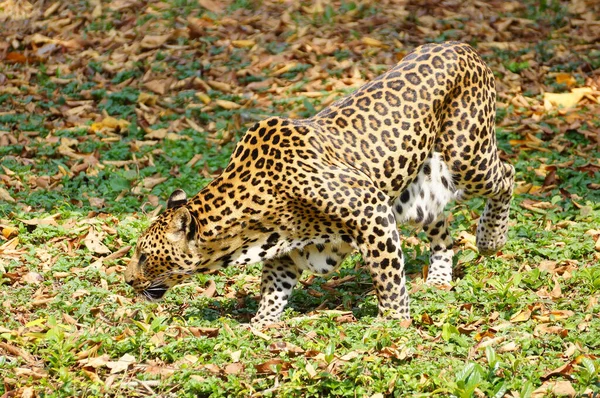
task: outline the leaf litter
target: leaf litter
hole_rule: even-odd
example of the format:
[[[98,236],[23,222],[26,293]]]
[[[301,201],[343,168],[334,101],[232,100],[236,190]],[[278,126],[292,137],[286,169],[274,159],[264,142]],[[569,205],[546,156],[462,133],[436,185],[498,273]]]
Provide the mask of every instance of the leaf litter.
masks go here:
[[[247,335],[265,345],[248,364],[230,357],[217,364],[201,359],[163,362],[153,353],[141,358],[97,345],[89,339],[108,334],[116,342],[147,334],[157,349],[189,338],[215,340],[240,334],[225,323],[226,330],[205,324],[182,325],[157,331],[150,316],[132,304],[131,293],[121,286],[121,276],[137,232],[123,228],[145,222],[144,208],[155,212],[173,187],[169,181],[193,173],[203,179],[191,181],[198,188],[222,169],[236,139],[252,122],[274,114],[304,118],[381,73],[419,44],[449,38],[474,43],[496,75],[498,86],[499,129],[504,158],[516,162],[535,154],[537,162],[520,169],[516,192],[527,197],[517,202],[524,217],[545,217],[544,231],[555,233],[557,245],[561,235],[598,212],[600,165],[597,148],[600,143],[600,72],[598,5],[594,0],[575,0],[542,10],[527,2],[432,2],[387,1],[374,6],[367,2],[262,2],[256,6],[240,7],[241,2],[202,0],[186,7],[177,2],[121,0],[109,2],[70,3],[11,0],[0,2],[4,41],[0,45],[0,201],[0,286],[7,297],[0,311],[0,359],[11,364],[0,391],[16,396],[35,396],[51,390],[33,381],[46,378],[50,386],[59,387],[49,355],[31,345],[30,341],[61,342],[80,362],[64,362],[67,370],[79,366],[85,379],[94,384],[100,395],[121,384],[142,394],[157,393],[159,385],[138,380],[144,368],[163,378],[173,377],[175,364],[191,366],[193,380],[233,376],[250,383],[252,372],[283,380],[292,368],[312,380],[327,375],[337,381],[355,360],[415,362],[430,355],[429,342],[416,351],[395,338],[384,346],[370,348],[355,344],[343,355],[325,356],[318,333],[297,341],[296,330],[330,321],[343,330],[366,325],[348,310],[358,299],[338,294],[361,284],[360,275],[348,274],[308,288],[309,295],[339,305],[340,314],[321,313],[264,331],[250,330]],[[471,347],[498,346],[498,352],[514,353],[524,345],[518,334],[502,334],[515,328],[540,338],[570,339],[575,332],[569,324],[574,317],[582,331],[597,319],[598,290],[581,303],[584,318],[563,307],[565,300],[578,300],[582,292],[572,287],[570,279],[588,271],[590,287],[600,283],[594,271],[600,258],[600,233],[592,225],[577,234],[589,252],[569,255],[515,253],[524,260],[523,271],[552,275],[544,286],[532,286],[532,300],[474,320],[462,319],[448,340],[460,342],[459,336],[472,336]],[[534,396],[549,393],[572,395],[575,359],[535,380]],[[218,301],[221,294],[245,307],[247,297],[238,297],[234,275],[220,273],[189,297]],[[427,334],[445,323],[431,307],[416,326],[423,341],[438,341],[440,336]],[[474,218],[457,238],[457,251],[474,252]],[[155,308],[157,317],[183,316],[189,308],[167,305]],[[580,212],[569,224],[554,221],[553,217],[574,207]],[[206,152],[176,156],[186,145]],[[258,277],[244,283],[244,290],[257,291]],[[86,304],[87,316],[69,307],[72,303]],[[60,314],[63,324],[52,323],[45,312]],[[85,302],[100,293],[108,303]],[[48,336],[24,339],[23,330]],[[424,390],[433,382],[430,374],[420,384]],[[225,315],[220,305],[208,304],[210,310]],[[569,180],[583,180],[585,193]],[[469,305],[460,308],[473,316],[475,309]],[[281,388],[276,382],[256,388]],[[74,277],[84,281],[84,285],[73,284]],[[167,382],[164,392],[177,388]],[[86,328],[86,336],[72,330]],[[397,375],[387,381],[394,386]]]

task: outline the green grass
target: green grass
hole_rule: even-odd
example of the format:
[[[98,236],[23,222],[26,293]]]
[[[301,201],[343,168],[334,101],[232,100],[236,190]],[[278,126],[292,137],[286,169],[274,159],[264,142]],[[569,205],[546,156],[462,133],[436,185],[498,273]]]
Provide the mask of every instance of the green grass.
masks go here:
[[[334,2],[314,11],[309,1],[294,7],[276,2],[232,1],[222,11],[234,24],[190,1],[171,0],[116,11],[104,2],[101,17],[91,18],[92,6],[85,2],[68,3],[49,19],[88,15],[73,34],[86,40],[98,55],[63,48],[51,58],[29,64],[0,63],[0,75],[15,92],[0,92],[0,137],[13,137],[0,150],[0,187],[15,201],[0,200],[0,320],[0,396],[182,396],[199,397],[262,396],[303,397],[346,396],[532,396],[533,391],[554,382],[568,383],[580,397],[600,393],[600,252],[595,248],[600,224],[600,150],[594,137],[600,129],[599,106],[589,103],[571,111],[544,110],[538,83],[548,92],[570,92],[548,72],[570,72],[580,88],[600,65],[600,53],[575,30],[565,34],[566,18],[575,17],[561,1],[525,2],[495,15],[484,9],[486,19],[521,18],[533,21],[526,29],[507,28],[508,41],[523,43],[521,48],[478,47],[487,37],[467,15],[471,10],[459,6],[456,17],[439,14],[431,27],[419,6],[393,10],[361,1]],[[259,263],[199,276],[171,290],[159,304],[139,300],[122,280],[130,251],[108,260],[85,240],[92,228],[112,253],[132,245],[171,192],[179,187],[194,195],[225,167],[236,141],[253,122],[272,115],[310,117],[328,102],[353,90],[354,66],[363,80],[377,75],[418,43],[448,40],[467,40],[477,47],[501,84],[497,117],[499,148],[517,170],[516,181],[533,189],[517,193],[512,205],[508,243],[497,256],[482,257],[463,242],[456,245],[455,272],[458,276],[449,291],[424,287],[420,273],[429,260],[423,234],[402,225],[413,323],[408,329],[376,318],[377,303],[369,276],[357,254],[351,255],[337,273],[327,278],[305,275],[292,296],[280,326],[262,331],[249,330],[247,323],[258,308],[260,269]],[[451,207],[453,236],[472,236],[485,203],[474,200]],[[131,50],[121,68],[112,68],[122,57],[122,49],[152,34],[175,34],[158,49]],[[163,95],[154,93],[144,83],[171,77],[182,84]],[[515,90],[511,74],[519,75],[522,92],[538,108],[510,102]],[[91,128],[109,115],[130,124],[116,129]],[[388,48],[360,46],[364,36],[382,41]],[[201,19],[200,34],[190,34],[188,17]],[[231,40],[254,40],[253,47],[230,45]],[[277,76],[272,74],[293,60],[297,66]],[[125,40],[116,44],[106,38],[118,30]],[[240,108],[217,105],[218,99],[244,105]],[[14,52],[36,51],[21,41]],[[66,112],[84,104],[89,107],[73,116]],[[332,289],[328,283],[337,278],[345,281]],[[203,294],[215,283],[212,298]],[[147,135],[159,132],[165,137],[150,139]],[[151,178],[168,177],[154,186]],[[528,80],[540,72],[539,83]],[[566,58],[563,48],[573,49]]]

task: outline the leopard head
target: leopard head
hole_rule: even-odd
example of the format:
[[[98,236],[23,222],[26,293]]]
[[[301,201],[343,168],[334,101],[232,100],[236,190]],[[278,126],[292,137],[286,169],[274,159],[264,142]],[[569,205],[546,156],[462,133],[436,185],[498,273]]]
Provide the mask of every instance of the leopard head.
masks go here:
[[[196,272],[196,266],[202,259],[195,247],[197,236],[198,223],[186,206],[187,198],[184,190],[175,190],[168,200],[167,208],[150,226],[139,238],[134,255],[130,261],[125,272],[125,281],[137,292],[151,300],[159,300],[169,288],[181,282]]]

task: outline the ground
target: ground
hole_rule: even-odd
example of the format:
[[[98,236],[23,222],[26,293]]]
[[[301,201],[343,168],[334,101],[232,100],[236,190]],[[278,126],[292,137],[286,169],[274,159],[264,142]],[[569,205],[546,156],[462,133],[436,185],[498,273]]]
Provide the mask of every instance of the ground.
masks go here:
[[[600,106],[600,5],[594,0],[552,1],[441,1],[330,2],[229,1],[205,0],[46,2],[41,10],[22,0],[0,1],[0,13],[6,40],[0,43],[0,319],[0,396],[150,396],[154,395],[225,396],[532,396],[600,393]],[[269,116],[307,117],[389,68],[417,45],[447,40],[465,41],[474,46],[495,73],[498,88],[497,133],[503,158],[517,167],[517,183],[507,246],[494,257],[479,256],[472,237],[484,202],[472,201],[452,207],[452,230],[457,241],[455,270],[459,277],[448,291],[429,288],[422,283],[428,257],[423,235],[404,226],[413,322],[408,328],[376,320],[376,301],[368,275],[356,254],[331,278],[303,276],[280,325],[260,332],[245,325],[257,309],[260,264],[203,275],[170,291],[159,304],[140,301],[123,281],[123,271],[137,237],[176,187],[194,194],[224,168],[235,142],[252,123]]]

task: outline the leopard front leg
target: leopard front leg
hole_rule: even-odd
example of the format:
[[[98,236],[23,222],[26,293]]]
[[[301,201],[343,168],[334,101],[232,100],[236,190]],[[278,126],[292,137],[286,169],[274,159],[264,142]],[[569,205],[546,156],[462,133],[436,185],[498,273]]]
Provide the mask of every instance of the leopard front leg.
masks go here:
[[[370,272],[378,300],[379,317],[405,320],[410,319],[409,298],[406,286],[406,280],[404,268],[404,259],[399,236],[394,215],[390,206],[379,203],[376,207],[377,212],[371,220],[371,225],[360,225],[359,230],[364,232],[357,236],[358,245],[364,260]]]
[[[261,284],[261,299],[259,304],[259,308],[256,314],[250,321],[253,326],[261,327],[269,324],[278,322],[280,317],[299,278],[301,272],[289,256],[276,258],[265,261],[263,266]]]
[[[427,277],[426,283],[433,286],[440,285],[449,285],[452,280],[453,245],[453,241],[448,228],[448,224],[446,216],[442,212],[433,223],[429,224],[423,225],[423,229],[430,241],[431,250],[429,271]]]

